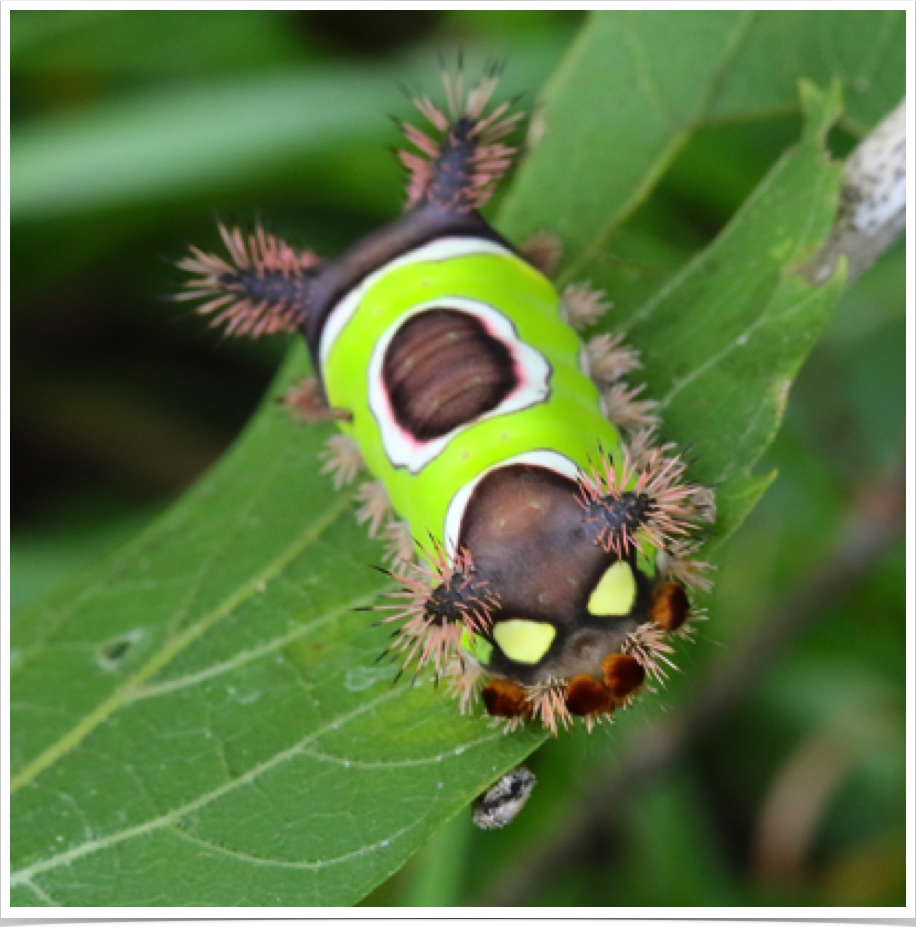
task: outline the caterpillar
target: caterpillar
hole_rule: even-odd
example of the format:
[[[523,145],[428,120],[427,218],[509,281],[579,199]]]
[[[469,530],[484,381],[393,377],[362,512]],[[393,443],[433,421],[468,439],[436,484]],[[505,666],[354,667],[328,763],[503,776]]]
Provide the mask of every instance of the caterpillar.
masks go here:
[[[577,331],[594,324],[610,308],[603,293],[582,282],[557,290],[549,278],[560,258],[559,242],[546,232],[515,248],[479,213],[520,151],[510,141],[526,116],[511,103],[493,103],[500,69],[489,66],[475,85],[466,85],[463,72],[443,74],[446,103],[441,107],[421,93],[412,101],[429,128],[399,125],[412,149],[398,152],[408,177],[405,213],[333,259],[322,259],[256,227],[251,231],[220,225],[226,257],[192,247],[179,266],[189,274],[179,298],[199,301],[198,311],[230,334],[253,337],[299,331],[308,344],[314,375],[295,386],[284,399],[293,416],[305,422],[337,422],[323,454],[323,470],[339,489],[365,469],[373,477],[358,488],[356,518],[387,542],[385,574],[397,585],[374,609],[394,633],[387,653],[415,673],[430,665],[468,713],[481,696],[487,713],[511,731],[530,720],[554,734],[578,720],[590,731],[665,678],[676,637],[690,636],[701,614],[691,606],[692,591],[709,589],[709,564],[694,559],[715,512],[711,491],[686,479],[687,464],[671,444],[660,443],[655,406],[624,380],[641,366],[638,353],[606,333],[584,342]]]

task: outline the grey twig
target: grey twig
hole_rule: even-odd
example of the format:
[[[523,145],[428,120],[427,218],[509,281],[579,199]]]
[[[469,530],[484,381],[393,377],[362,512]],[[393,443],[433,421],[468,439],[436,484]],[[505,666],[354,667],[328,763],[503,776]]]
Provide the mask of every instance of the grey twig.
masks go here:
[[[846,258],[849,283],[871,266],[890,246],[904,229],[906,221],[906,124],[904,100],[864,139],[847,160],[844,168],[845,180],[841,195],[841,206],[831,234],[818,254],[805,269],[806,276],[814,283],[820,283],[832,275],[841,257]]]
[[[561,828],[513,863],[490,892],[476,903],[480,906],[522,906],[530,903],[539,888],[576,860],[618,812],[631,804],[635,792],[672,763],[690,743],[710,734],[715,726],[733,712],[797,639],[866,578],[900,534],[905,520],[905,475],[901,472],[890,478],[865,484],[831,550],[792,594],[749,634],[742,648],[730,652],[697,687],[698,698],[676,717],[656,724],[630,748],[624,759],[601,765],[589,781]]]

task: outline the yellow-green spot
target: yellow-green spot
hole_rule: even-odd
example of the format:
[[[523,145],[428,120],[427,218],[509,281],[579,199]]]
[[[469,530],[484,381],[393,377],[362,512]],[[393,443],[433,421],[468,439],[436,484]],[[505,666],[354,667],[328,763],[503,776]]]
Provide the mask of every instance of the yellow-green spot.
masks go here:
[[[547,652],[556,635],[556,628],[551,624],[522,619],[510,619],[494,624],[493,637],[507,657],[519,663],[534,664],[540,661]]]
[[[636,597],[637,588],[632,569],[626,561],[618,561],[606,571],[590,596],[588,603],[588,610],[593,616],[621,616],[629,614]]]

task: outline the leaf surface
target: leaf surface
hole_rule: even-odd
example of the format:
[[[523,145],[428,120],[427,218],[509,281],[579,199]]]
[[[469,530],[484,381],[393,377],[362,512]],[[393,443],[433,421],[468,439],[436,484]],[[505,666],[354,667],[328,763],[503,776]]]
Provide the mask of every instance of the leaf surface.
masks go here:
[[[587,261],[604,253],[616,232],[645,198],[691,135],[706,124],[724,121],[745,121],[798,110],[798,81],[802,76],[824,87],[835,79],[843,84],[850,126],[863,133],[896,105],[904,92],[905,54],[902,38],[905,21],[901,11],[869,12],[629,11],[597,12],[544,92],[542,110],[533,132],[536,153],[522,175],[503,218],[506,230],[517,238],[547,227],[558,234],[566,247],[566,271],[580,277]]]
[[[260,412],[222,463],[147,533],[18,616],[13,627],[13,896],[21,904],[166,906],[351,905],[402,864],[430,834],[545,739],[533,730],[503,737],[481,717],[465,717],[430,684],[391,686],[392,669],[374,664],[386,636],[351,609],[370,602],[381,586],[370,565],[381,552],[354,523],[348,493],[334,494],[316,459],[328,430],[291,424],[273,399],[307,370],[306,351],[294,348]],[[825,237],[835,212],[840,174],[823,155],[823,134],[837,114],[837,97],[808,92],[809,127],[802,142],[775,167],[718,241],[645,301],[619,306],[611,327],[624,327],[643,354],[651,394],[664,404],[666,433],[697,448],[696,477],[723,482],[719,490],[722,535],[738,525],[770,479],[750,471],[778,425],[788,384],[828,316],[842,281],[812,290],[792,270]],[[568,109],[582,113],[577,87],[601,86],[603,104],[588,117],[604,124],[633,73],[608,78],[581,49],[609,30],[609,19],[597,17],[562,71],[544,118]],[[588,192],[601,199],[606,217],[620,216],[623,200],[603,185],[606,152],[599,147],[573,171],[579,185],[569,202],[554,201],[553,220],[568,229]],[[544,208],[531,176],[557,176],[558,164],[546,142],[533,156],[506,209],[515,226]],[[608,222],[600,222],[567,256],[606,286],[608,270],[598,258]],[[618,136],[646,163],[654,130],[635,108]],[[694,79],[695,56],[671,52],[669,83]],[[716,40],[736,42],[740,23],[722,20]],[[707,72],[707,97],[717,76]]]

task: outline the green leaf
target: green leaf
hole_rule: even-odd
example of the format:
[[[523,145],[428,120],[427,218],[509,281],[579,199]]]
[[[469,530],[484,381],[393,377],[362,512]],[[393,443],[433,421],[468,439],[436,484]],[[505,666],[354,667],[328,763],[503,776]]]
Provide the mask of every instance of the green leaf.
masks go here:
[[[44,218],[88,209],[180,195],[254,169],[267,171],[294,152],[303,156],[328,143],[355,143],[366,136],[366,123],[389,103],[394,71],[384,69],[342,76],[316,69],[304,71],[289,69],[256,79],[236,77],[208,85],[135,94],[126,99],[20,128],[11,140],[10,161],[14,183],[11,198],[11,219]],[[336,88],[332,95],[326,91],[330,83]]]
[[[115,10],[32,11],[15,11],[10,29],[12,66],[19,72],[47,70],[56,75],[78,72],[83,76],[110,76],[120,81],[129,81],[141,75],[164,73],[174,76],[230,68],[238,70],[259,65],[293,61],[311,51],[304,30],[296,30],[291,18],[270,9],[232,11],[217,17],[207,16],[205,11],[144,10],[127,17]]]
[[[749,11],[630,12],[597,12],[545,92],[540,129],[535,128],[536,153],[527,166],[503,218],[507,232],[517,238],[547,227],[561,236],[567,252],[566,268],[581,276],[584,262],[601,254],[623,223],[642,202],[680,149],[697,129],[711,122],[758,119],[777,112],[798,110],[798,79],[803,76],[823,86],[838,78],[850,100],[851,125],[862,132],[886,114],[902,98],[905,68],[902,11],[773,13]]]
[[[823,99],[809,84],[802,87],[808,124],[801,147],[780,160],[720,237],[631,315],[619,311],[614,326],[642,351],[650,393],[658,402],[665,435],[690,448],[697,460],[692,472],[708,485],[721,485],[716,533],[722,540],[741,523],[756,500],[756,480],[749,472],[778,431],[792,381],[829,318],[843,287],[842,273],[820,289],[808,285],[795,269],[814,254],[830,229],[838,201],[840,174],[820,153],[827,131],[840,112],[839,87]],[[597,265],[587,275],[599,283],[609,274]],[[790,191],[808,190],[804,205]],[[690,344],[691,359],[685,357],[684,346]]]
[[[350,494],[331,495],[326,477],[318,477],[316,456],[327,431],[293,427],[280,407],[270,402],[224,464],[145,535],[17,621],[12,652],[17,736],[13,755],[18,863],[32,868],[31,880],[63,904],[211,904],[336,904],[353,902],[391,872],[442,822],[541,739],[535,734],[506,739],[479,720],[464,718],[429,684],[392,687],[394,668],[374,665],[386,636],[352,608],[371,603],[377,590],[377,551],[349,514]],[[305,351],[299,349],[279,380],[286,385],[305,365]]]
[[[431,62],[407,63],[341,68],[337,65],[276,68],[266,74],[238,76],[132,94],[124,98],[17,128],[10,142],[12,220],[43,219],[93,209],[174,198],[258,171],[266,174],[294,156],[300,160],[333,147],[359,146],[370,140],[375,147],[391,139],[391,129],[382,116],[399,103],[396,86],[407,79],[430,85],[437,74]],[[562,50],[556,39],[535,39],[512,48],[512,86],[538,86]]]
[[[306,350],[296,347],[257,417],[222,464],[147,532],[34,607],[19,613],[12,629],[12,896],[22,905],[351,905],[399,866],[489,783],[544,741],[536,730],[503,737],[481,717],[468,718],[429,684],[391,686],[392,669],[374,664],[386,636],[352,608],[371,602],[380,582],[368,567],[380,554],[350,516],[350,495],[333,493],[315,458],[329,429],[293,425],[273,399],[307,370]],[[769,480],[750,471],[778,424],[787,386],[825,320],[842,284],[839,279],[813,290],[792,271],[826,235],[836,207],[840,175],[823,155],[823,132],[837,113],[837,95],[807,94],[810,127],[803,141],[777,165],[716,243],[642,304],[618,306],[617,318],[643,352],[651,393],[665,405],[666,433],[698,448],[697,476],[725,480],[719,493],[724,533],[735,528]],[[620,216],[621,199],[605,186],[605,148],[594,148],[586,160],[573,133],[566,154],[576,151],[575,196],[563,203],[525,177],[562,177],[547,141],[535,153],[507,208],[516,221],[541,214],[543,196],[555,204],[550,223],[569,229],[587,193],[602,201],[606,216]],[[597,17],[562,72],[546,117],[566,111],[605,126],[622,92],[582,51],[608,30],[610,18]],[[718,74],[695,75],[683,31],[672,30],[668,84],[720,81]],[[608,226],[603,221],[567,256],[604,285],[614,277],[596,258]],[[615,143],[651,160],[650,128],[635,107]],[[579,90],[590,82],[601,88],[600,105],[583,114]],[[737,43],[736,22],[719,31]]]

